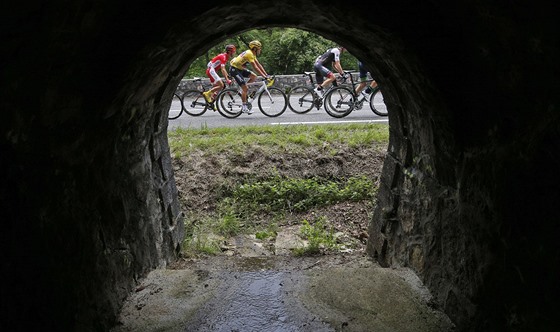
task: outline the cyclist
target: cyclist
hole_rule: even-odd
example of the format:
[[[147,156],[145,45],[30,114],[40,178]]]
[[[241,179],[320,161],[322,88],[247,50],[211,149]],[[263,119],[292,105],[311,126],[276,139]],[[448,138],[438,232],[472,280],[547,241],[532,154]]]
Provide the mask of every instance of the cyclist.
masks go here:
[[[360,84],[356,87],[355,94],[358,96],[362,90],[366,87],[367,83],[367,75],[368,71],[362,61],[358,61],[358,65],[359,73]],[[377,88],[377,84],[375,80],[372,80],[370,84],[365,91],[365,93],[369,94]]]
[[[261,54],[262,48],[261,42],[257,40],[254,40],[249,43],[249,49],[243,52],[231,60],[231,65],[229,75],[234,78],[237,83],[242,89],[242,103],[243,101],[242,111],[252,115],[253,110],[248,108],[247,101],[247,94],[248,88],[244,79],[248,77],[249,79],[247,83],[255,82],[257,75],[251,71],[247,69],[248,62],[259,74],[269,80],[269,76],[263,67],[257,59],[257,56]]]
[[[331,83],[335,81],[335,77],[332,71],[325,66],[332,65],[332,68],[338,72],[341,76],[345,76],[345,75],[340,63],[340,55],[345,51],[345,47],[339,46],[334,48],[328,49],[325,53],[321,55],[315,60],[314,69],[316,76],[316,81],[318,86],[314,89],[318,96],[322,96],[323,88],[327,86]]]
[[[210,79],[210,82],[214,85],[209,91],[203,92],[204,97],[208,104],[212,104],[216,95],[220,90],[224,88],[224,84],[222,80],[216,71],[216,68],[220,68],[222,74],[228,85],[232,83],[225,68],[225,66],[229,58],[230,58],[234,55],[236,51],[236,46],[229,44],[231,45],[226,45],[224,53],[221,53],[216,56],[208,63],[207,67],[206,74]]]

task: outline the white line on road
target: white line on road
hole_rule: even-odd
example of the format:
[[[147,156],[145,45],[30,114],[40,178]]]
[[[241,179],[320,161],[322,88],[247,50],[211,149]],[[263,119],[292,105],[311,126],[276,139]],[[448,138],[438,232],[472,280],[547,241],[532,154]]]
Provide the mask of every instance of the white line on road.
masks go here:
[[[269,123],[272,125],[286,125],[307,124],[329,124],[350,123],[387,123],[389,119],[380,119],[378,120],[343,120],[335,121],[337,120],[331,121],[324,121],[302,122],[294,122],[274,123]]]

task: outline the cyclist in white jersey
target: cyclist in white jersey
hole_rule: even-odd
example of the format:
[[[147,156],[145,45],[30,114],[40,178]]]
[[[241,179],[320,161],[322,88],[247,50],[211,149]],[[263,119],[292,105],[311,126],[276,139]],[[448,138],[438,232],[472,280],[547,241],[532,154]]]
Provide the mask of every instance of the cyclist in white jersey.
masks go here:
[[[315,61],[314,68],[316,75],[316,81],[318,86],[315,88],[315,92],[319,95],[322,95],[323,88],[327,86],[333,82],[336,78],[331,70],[330,70],[325,66],[331,66],[335,70],[342,76],[344,76],[344,72],[341,66],[340,61],[340,55],[345,51],[345,47],[339,46],[338,47],[332,48],[328,50],[323,54],[318,57]]]

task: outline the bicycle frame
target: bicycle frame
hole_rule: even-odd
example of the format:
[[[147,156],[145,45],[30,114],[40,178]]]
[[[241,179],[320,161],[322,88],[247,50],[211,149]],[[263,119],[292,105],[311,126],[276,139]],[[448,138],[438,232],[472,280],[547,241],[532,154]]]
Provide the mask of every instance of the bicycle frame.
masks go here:
[[[261,92],[266,91],[267,95],[271,98],[271,96],[268,90],[268,86],[272,85],[274,83],[274,79],[273,78],[272,83],[268,84],[266,80],[261,81],[257,81],[249,83],[246,82],[246,86],[248,87],[247,96],[247,102],[250,103],[254,100],[256,96],[258,96]],[[250,93],[249,92],[249,87],[258,86],[260,85],[260,87],[256,90]],[[239,86],[238,90],[241,95],[243,89]]]
[[[242,101],[243,88],[240,85],[236,88],[231,87],[222,91],[217,98],[218,102],[217,110],[225,117],[229,118],[233,118],[240,115],[245,104],[250,115],[253,103],[257,104],[259,110],[265,115],[271,117],[275,117],[281,115],[285,110],[287,106],[287,100],[285,95],[281,89],[272,86],[274,83],[274,77],[270,80],[266,80],[250,82],[246,82],[247,90],[247,97],[245,102]]]
[[[336,118],[344,117],[351,113],[354,110],[358,110],[362,108],[364,103],[368,102],[371,109],[374,113],[380,116],[384,116],[386,115],[376,109],[373,102],[373,98],[378,98],[375,96],[381,96],[377,87],[368,95],[361,92],[357,94],[355,88],[354,80],[351,72],[346,72],[350,78],[351,86],[342,86],[337,88],[324,97],[326,98],[325,105],[325,109],[328,114]],[[373,80],[367,80],[364,82],[372,82]]]
[[[316,93],[314,89],[316,84],[313,80],[313,76],[316,72],[304,72],[304,76],[308,76],[310,80],[312,89],[313,89],[313,94],[315,107],[319,110],[323,105],[323,98]],[[323,90],[323,96],[325,96],[333,89],[339,85],[337,84],[342,84],[347,80],[343,78],[341,82],[338,82],[340,78],[336,78],[328,88]]]
[[[324,106],[324,102],[323,98],[331,91],[339,86],[339,84],[343,84],[347,79],[339,77],[328,87],[323,90],[322,96],[318,95],[315,90],[317,86],[314,80],[315,72],[304,72],[302,76],[306,78],[306,82],[301,85],[297,85],[290,89],[288,94],[289,106],[294,113],[301,114],[305,114],[315,107],[318,111]]]

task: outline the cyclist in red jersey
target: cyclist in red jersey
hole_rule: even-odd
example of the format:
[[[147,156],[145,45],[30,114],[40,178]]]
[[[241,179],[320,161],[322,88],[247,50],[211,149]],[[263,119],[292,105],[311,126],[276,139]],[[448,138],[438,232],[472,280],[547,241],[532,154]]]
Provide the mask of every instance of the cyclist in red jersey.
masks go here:
[[[217,55],[208,63],[207,67],[206,74],[210,79],[210,81],[213,85],[212,89],[203,93],[205,99],[208,103],[212,103],[216,95],[220,90],[224,88],[224,84],[222,80],[216,71],[216,68],[220,68],[222,74],[228,85],[231,83],[229,76],[225,68],[227,62],[236,52],[236,47],[233,45],[227,45],[225,48],[225,52]]]

